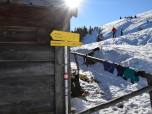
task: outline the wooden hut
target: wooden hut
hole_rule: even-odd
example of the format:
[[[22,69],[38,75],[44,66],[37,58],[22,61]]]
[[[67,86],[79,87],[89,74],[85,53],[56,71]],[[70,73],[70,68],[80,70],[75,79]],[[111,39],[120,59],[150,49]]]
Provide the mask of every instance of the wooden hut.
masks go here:
[[[64,102],[64,47],[54,47],[50,46],[50,41],[51,39],[50,34],[53,30],[68,31],[70,30],[70,18],[73,16],[77,17],[77,9],[69,9],[69,7],[65,5],[65,0],[0,0],[0,114],[64,114],[65,109]],[[70,91],[69,92],[69,113],[71,108]],[[69,78],[70,76],[70,59],[68,59]],[[70,50],[68,47],[68,55],[70,58]],[[69,90],[70,88],[70,79],[69,81]]]

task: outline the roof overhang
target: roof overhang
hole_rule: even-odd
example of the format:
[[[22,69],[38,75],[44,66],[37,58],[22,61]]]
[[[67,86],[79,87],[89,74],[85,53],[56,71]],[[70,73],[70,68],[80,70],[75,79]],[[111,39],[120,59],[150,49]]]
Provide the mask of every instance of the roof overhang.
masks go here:
[[[69,10],[71,14],[71,18],[72,16],[77,17],[77,14],[78,8],[76,8],[70,9],[69,5],[68,7],[67,5],[65,1],[66,0],[0,0],[0,4],[2,2],[4,2],[12,4],[27,6],[35,7],[39,7],[52,8],[50,9],[54,8],[52,9],[57,8],[63,8],[67,9],[69,7]]]

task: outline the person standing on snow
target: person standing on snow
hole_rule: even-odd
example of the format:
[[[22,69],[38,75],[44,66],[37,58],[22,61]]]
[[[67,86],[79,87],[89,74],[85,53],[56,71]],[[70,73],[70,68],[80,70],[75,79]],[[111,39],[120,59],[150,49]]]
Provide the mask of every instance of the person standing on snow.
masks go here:
[[[116,32],[117,32],[116,28],[113,27],[112,31],[110,32],[113,32],[113,39],[115,37],[116,39]]]
[[[121,37],[123,34],[123,25],[121,28]]]

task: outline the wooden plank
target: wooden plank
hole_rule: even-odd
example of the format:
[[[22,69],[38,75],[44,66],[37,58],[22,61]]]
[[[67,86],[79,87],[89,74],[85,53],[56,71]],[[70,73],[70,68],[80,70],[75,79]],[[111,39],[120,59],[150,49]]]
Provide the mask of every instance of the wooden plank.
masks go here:
[[[38,36],[35,34],[7,34],[9,33],[5,34],[1,33],[0,36],[0,41],[38,41]],[[45,39],[45,38],[46,37],[42,38]],[[45,41],[45,40],[44,39],[44,41]]]
[[[0,51],[46,51],[55,52],[55,47],[50,46],[50,44],[36,44],[32,45],[26,44],[22,45],[24,44],[17,44],[19,45],[13,44],[0,44]]]
[[[0,47],[0,62],[10,62],[8,61],[12,62],[9,60],[16,61],[22,61],[20,60],[25,61],[51,61],[53,60],[54,62],[54,47],[52,47],[48,44],[44,45],[45,44],[40,45],[42,44],[36,45],[38,44],[33,45],[25,44],[24,45],[18,44],[19,45],[13,44],[1,44]]]
[[[94,112],[99,111],[99,110],[107,108],[121,102],[129,99],[130,98],[134,97],[141,94],[152,90],[152,86],[148,86],[146,87],[145,87],[141,89],[127,94],[118,98],[116,98],[105,103],[103,103],[89,109],[87,109],[83,111],[76,113],[79,114],[90,114]]]
[[[49,42],[43,41],[15,41],[17,42],[13,41],[0,41],[0,44],[7,44],[5,43],[12,44],[49,44]]]
[[[23,6],[15,4],[5,4],[7,3],[3,4],[5,3],[2,4],[1,2],[0,7],[0,13],[1,17],[0,15],[0,20],[7,20],[22,21],[29,21],[27,22],[33,21],[34,23],[34,19],[37,23],[38,21],[44,23],[49,21],[53,18],[50,18],[53,16],[51,11],[51,7],[50,9],[48,8],[39,8],[29,7],[25,5]]]
[[[18,26],[9,26],[11,25],[7,26],[0,25],[0,32],[3,32],[4,34],[5,31],[9,33],[15,33],[13,34],[22,32],[29,33],[27,32],[32,33],[36,33],[36,32],[41,34],[42,33],[43,35],[46,30],[46,28],[35,27],[31,27],[21,26],[22,25]]]
[[[46,7],[69,7],[65,4],[67,3],[63,0],[38,0],[34,1],[20,0],[11,0],[10,3],[14,3],[27,5],[31,5],[39,7],[43,7],[41,6]]]
[[[20,21],[16,22],[18,21],[13,21],[1,20],[0,23],[1,26],[18,26],[31,27],[41,28],[45,28],[53,30],[54,25],[54,21],[51,21],[47,23],[47,24],[43,22],[44,23],[40,22],[42,23],[38,22],[34,21],[36,22],[26,22]]]
[[[43,97],[41,98],[35,98],[20,100],[16,101],[4,102],[0,102],[0,114],[37,114],[41,113],[44,114],[50,112],[54,113],[54,105],[51,105],[55,103],[53,98],[51,97]]]
[[[50,34],[52,30],[53,29],[47,29],[34,27],[30,27],[16,26],[0,26],[1,27],[0,30],[0,41],[39,41],[37,40],[44,41],[51,40]],[[48,36],[49,34],[49,38]]]
[[[48,51],[0,51],[0,62],[4,62],[8,60],[17,61],[23,60],[24,61],[31,61],[29,60],[36,61],[54,61],[54,52]]]
[[[44,61],[40,62],[12,62],[8,63],[8,62],[5,63],[1,62],[0,65],[0,74],[1,72],[0,78],[13,77],[20,77],[24,76],[37,75],[54,75],[54,61],[52,62],[53,61],[47,62],[43,62]]]
[[[40,76],[34,76],[22,77],[6,78],[0,79],[0,103],[3,102],[8,101],[12,101],[26,99],[41,97],[50,96],[53,98],[54,96],[54,75],[42,75]]]

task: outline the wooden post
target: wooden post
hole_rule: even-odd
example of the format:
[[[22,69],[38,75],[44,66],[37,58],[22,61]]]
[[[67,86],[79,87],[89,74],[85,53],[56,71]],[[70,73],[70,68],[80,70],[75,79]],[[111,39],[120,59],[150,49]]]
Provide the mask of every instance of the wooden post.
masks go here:
[[[63,59],[64,55],[64,47],[62,46],[55,46],[55,114],[64,114],[65,110],[64,103],[64,57]],[[56,9],[55,18],[55,30],[59,30],[62,31],[62,27],[63,23],[62,18],[60,13],[61,13],[59,9],[57,11]]]
[[[136,96],[146,92],[149,91],[151,91],[152,90],[152,86],[148,86],[146,87],[145,87],[141,89],[130,93],[125,95],[118,98],[116,98],[105,103],[103,103],[89,109],[87,109],[83,111],[76,113],[79,114],[90,114],[94,112],[99,111],[99,110],[107,108],[121,102],[129,99]]]
[[[77,70],[80,70],[79,67],[76,54],[74,54],[75,59],[77,67]]]
[[[152,109],[152,91],[149,91],[150,99],[151,107]],[[151,86],[152,85],[152,81],[147,79],[148,85]]]
[[[150,99],[151,107],[152,109],[152,91],[149,91]],[[152,80],[147,79],[148,85],[151,86],[152,84]],[[145,73],[144,76],[149,77],[151,77],[151,74],[149,73]]]

